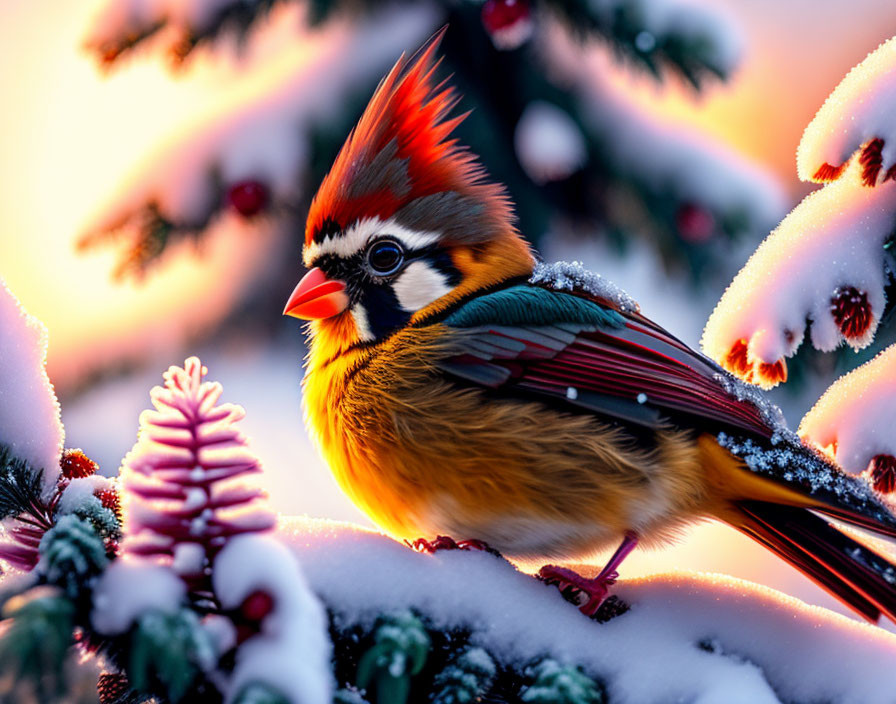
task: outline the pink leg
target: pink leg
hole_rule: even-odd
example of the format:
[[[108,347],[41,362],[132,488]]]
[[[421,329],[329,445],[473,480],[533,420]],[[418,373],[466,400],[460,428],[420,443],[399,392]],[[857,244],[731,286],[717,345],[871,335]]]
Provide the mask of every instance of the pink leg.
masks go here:
[[[632,532],[627,532],[621,544],[597,576],[593,578],[586,578],[569,569],[553,565],[546,565],[540,569],[537,576],[548,584],[556,584],[561,591],[571,589],[589,596],[587,602],[580,607],[581,612],[589,616],[593,616],[607,596],[609,586],[615,583],[618,576],[617,569],[628,555],[638,545],[638,536]]]

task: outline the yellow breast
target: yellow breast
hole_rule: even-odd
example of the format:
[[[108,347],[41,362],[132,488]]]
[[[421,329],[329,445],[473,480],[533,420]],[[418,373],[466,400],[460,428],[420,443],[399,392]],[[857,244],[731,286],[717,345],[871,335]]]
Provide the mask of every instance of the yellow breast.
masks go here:
[[[376,348],[358,348],[334,356],[317,340],[310,356],[305,383],[306,419],[339,484],[364,512],[395,537],[410,538],[446,533],[459,538],[480,538],[509,555],[581,555],[592,551],[626,530],[635,529],[660,537],[679,520],[692,516],[702,499],[702,474],[690,439],[671,431],[659,434],[657,446],[648,450],[635,447],[623,432],[586,415],[565,413],[539,403],[489,398],[481,391],[455,385],[438,374],[433,363],[452,350],[447,328],[440,325],[404,329]]]

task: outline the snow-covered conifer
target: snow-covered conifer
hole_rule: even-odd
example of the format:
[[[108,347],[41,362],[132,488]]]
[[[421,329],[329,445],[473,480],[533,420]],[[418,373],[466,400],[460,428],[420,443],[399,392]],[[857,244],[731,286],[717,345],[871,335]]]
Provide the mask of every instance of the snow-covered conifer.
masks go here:
[[[124,492],[125,532],[124,549],[128,554],[164,557],[174,570],[197,585],[204,583],[214,557],[232,536],[267,530],[273,526],[275,516],[262,505],[263,490],[245,484],[245,478],[261,471],[259,461],[249,450],[236,424],[244,415],[243,409],[232,404],[216,404],[223,390],[220,384],[201,381],[207,371],[196,357],[187,359],[184,368],[173,366],[164,374],[165,385],[153,388],[151,396],[155,409],[142,412],[138,440],[123,462],[122,483]]]

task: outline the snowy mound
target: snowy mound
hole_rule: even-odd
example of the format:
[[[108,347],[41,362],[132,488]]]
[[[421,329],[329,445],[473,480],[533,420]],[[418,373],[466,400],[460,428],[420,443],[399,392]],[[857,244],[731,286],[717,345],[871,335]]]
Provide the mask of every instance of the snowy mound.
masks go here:
[[[448,551],[432,555],[416,553],[382,535],[343,524],[292,518],[282,523],[279,536],[299,558],[311,586],[331,610],[338,626],[371,625],[379,614],[411,607],[438,629],[470,629],[472,644],[486,649],[499,663],[521,665],[546,655],[565,663],[580,665],[587,674],[605,681],[609,701],[620,704],[646,704],[678,701],[732,704],[823,701],[839,704],[889,704],[893,701],[892,664],[896,659],[896,636],[880,629],[852,621],[764,588],[731,578],[705,575],[667,575],[619,583],[614,590],[632,609],[602,625],[584,617],[556,591],[488,553]]]
[[[850,71],[828,98],[804,132],[797,154],[797,165],[800,178],[807,181],[828,181],[839,177],[846,162],[862,147],[863,177],[868,186],[890,178],[889,170],[896,162],[896,130],[892,117],[896,102],[896,83],[893,79],[896,68],[896,37],[884,43]]]
[[[44,469],[44,487],[52,488],[59,473],[59,461],[62,450],[64,433],[60,418],[60,408],[45,369],[47,342],[46,329],[38,320],[27,314],[2,280],[0,280],[0,444],[8,446],[14,457],[24,460],[37,470]]]
[[[847,471],[857,473],[864,471],[876,455],[896,456],[896,346],[892,346],[862,366],[837,380],[825,393],[803,419],[798,432],[804,439],[831,454],[840,466]]]
[[[858,350],[871,342],[885,306],[885,243],[891,235],[893,215],[896,210],[896,184],[889,182],[875,189],[864,188],[858,179],[849,176],[807,196],[764,241],[729,286],[706,325],[702,341],[703,351],[733,372],[763,386],[771,386],[782,379],[765,376],[760,365],[775,365],[794,353],[803,340],[807,320],[811,325],[811,342],[818,350],[830,351],[845,341]],[[737,346],[745,346],[745,360],[737,355]],[[853,164],[849,172],[861,168]]]

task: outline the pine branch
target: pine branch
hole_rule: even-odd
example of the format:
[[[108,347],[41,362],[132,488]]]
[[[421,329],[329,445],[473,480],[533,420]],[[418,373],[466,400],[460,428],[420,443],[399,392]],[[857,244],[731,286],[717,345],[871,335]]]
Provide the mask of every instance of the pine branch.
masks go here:
[[[721,38],[707,28],[689,32],[671,30],[664,33],[652,33],[645,16],[644,3],[625,0],[597,3],[587,0],[542,0],[544,7],[560,21],[571,35],[582,41],[596,38],[607,42],[621,58],[633,61],[658,79],[662,79],[664,68],[677,72],[699,91],[707,76],[725,80],[731,71],[720,50]]]
[[[21,596],[11,599],[4,608],[3,629],[0,633],[0,669],[4,676],[0,684],[0,697],[4,701],[21,701],[22,690],[30,686],[39,701],[50,701],[66,690],[65,665],[69,648],[73,641],[74,614],[75,610],[73,604],[54,589],[46,587],[38,587]]]
[[[9,448],[0,443],[0,519],[23,515],[31,518],[40,527],[49,528],[51,524],[47,509],[42,498],[42,482],[43,470],[36,470],[23,460],[13,456]]]

